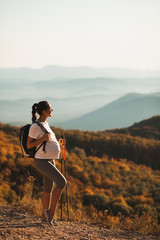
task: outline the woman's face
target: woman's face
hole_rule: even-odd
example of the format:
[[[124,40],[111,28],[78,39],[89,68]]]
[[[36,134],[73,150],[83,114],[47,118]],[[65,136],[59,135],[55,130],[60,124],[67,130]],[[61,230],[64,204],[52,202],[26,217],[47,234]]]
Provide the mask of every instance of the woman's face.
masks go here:
[[[51,117],[52,116],[53,108],[52,110],[51,105],[52,104],[48,103],[48,108],[45,110],[47,117]]]

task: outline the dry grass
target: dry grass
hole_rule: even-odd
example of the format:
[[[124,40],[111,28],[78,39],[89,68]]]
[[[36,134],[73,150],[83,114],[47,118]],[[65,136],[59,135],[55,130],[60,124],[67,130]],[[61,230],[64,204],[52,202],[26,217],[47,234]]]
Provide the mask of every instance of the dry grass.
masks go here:
[[[69,221],[84,222],[98,224],[105,226],[112,229],[129,230],[139,232],[145,234],[154,234],[160,232],[160,227],[152,216],[150,216],[145,213],[142,216],[136,215],[125,217],[121,214],[118,214],[118,216],[114,216],[106,210],[102,214],[102,212],[97,210],[94,206],[84,207],[82,203],[79,201],[78,205],[75,206],[70,204],[69,207]],[[26,183],[24,187],[24,194],[23,199],[19,200],[19,204],[30,214],[36,216],[42,216],[42,206],[40,198],[36,199],[33,195],[33,188],[34,178],[31,176],[29,176]],[[68,220],[67,208],[67,204],[63,203],[62,211],[63,215],[62,216],[63,220]],[[61,219],[61,214],[60,201],[58,204],[56,215],[56,219]]]
[[[42,212],[42,207],[41,200],[40,198],[36,199],[37,198],[33,197],[33,184],[35,180],[32,175],[27,178],[26,184],[24,186],[24,196],[19,200],[19,204],[29,213],[36,216],[41,216]]]

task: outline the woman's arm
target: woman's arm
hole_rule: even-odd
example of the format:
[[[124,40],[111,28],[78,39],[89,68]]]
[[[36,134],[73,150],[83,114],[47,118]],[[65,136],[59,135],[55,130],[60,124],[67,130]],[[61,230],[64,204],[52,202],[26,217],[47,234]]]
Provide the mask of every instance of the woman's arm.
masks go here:
[[[44,134],[44,136],[42,138],[38,139],[34,139],[28,136],[27,143],[27,148],[29,149],[35,147],[45,141],[49,140],[50,134],[51,133],[48,133]]]

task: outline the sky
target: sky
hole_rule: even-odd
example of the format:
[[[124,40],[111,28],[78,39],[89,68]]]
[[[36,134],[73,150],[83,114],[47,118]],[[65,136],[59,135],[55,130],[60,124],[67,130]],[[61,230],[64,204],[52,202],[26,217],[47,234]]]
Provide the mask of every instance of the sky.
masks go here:
[[[37,68],[41,68],[47,65],[78,66],[88,66],[101,68],[108,67],[116,67],[123,68],[160,70],[160,0],[0,0],[0,68],[17,68],[22,67]]]

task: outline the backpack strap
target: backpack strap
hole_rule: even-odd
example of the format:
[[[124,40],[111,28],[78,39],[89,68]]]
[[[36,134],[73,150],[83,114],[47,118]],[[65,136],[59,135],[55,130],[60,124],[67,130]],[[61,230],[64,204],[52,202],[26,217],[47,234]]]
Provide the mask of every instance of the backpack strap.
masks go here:
[[[46,154],[45,148],[46,142],[45,140],[44,142],[40,144],[40,146],[36,149],[35,153],[40,149],[43,144],[44,146],[43,145],[43,150]]]
[[[46,133],[49,133],[41,123],[37,120],[33,123],[37,123],[42,130]],[[48,141],[43,141],[45,142],[42,142],[40,146],[36,149],[36,152],[40,149],[43,144],[43,150],[46,154],[45,146],[46,148],[46,142]]]
[[[43,125],[37,120],[33,123],[37,123],[45,133],[49,133]]]

